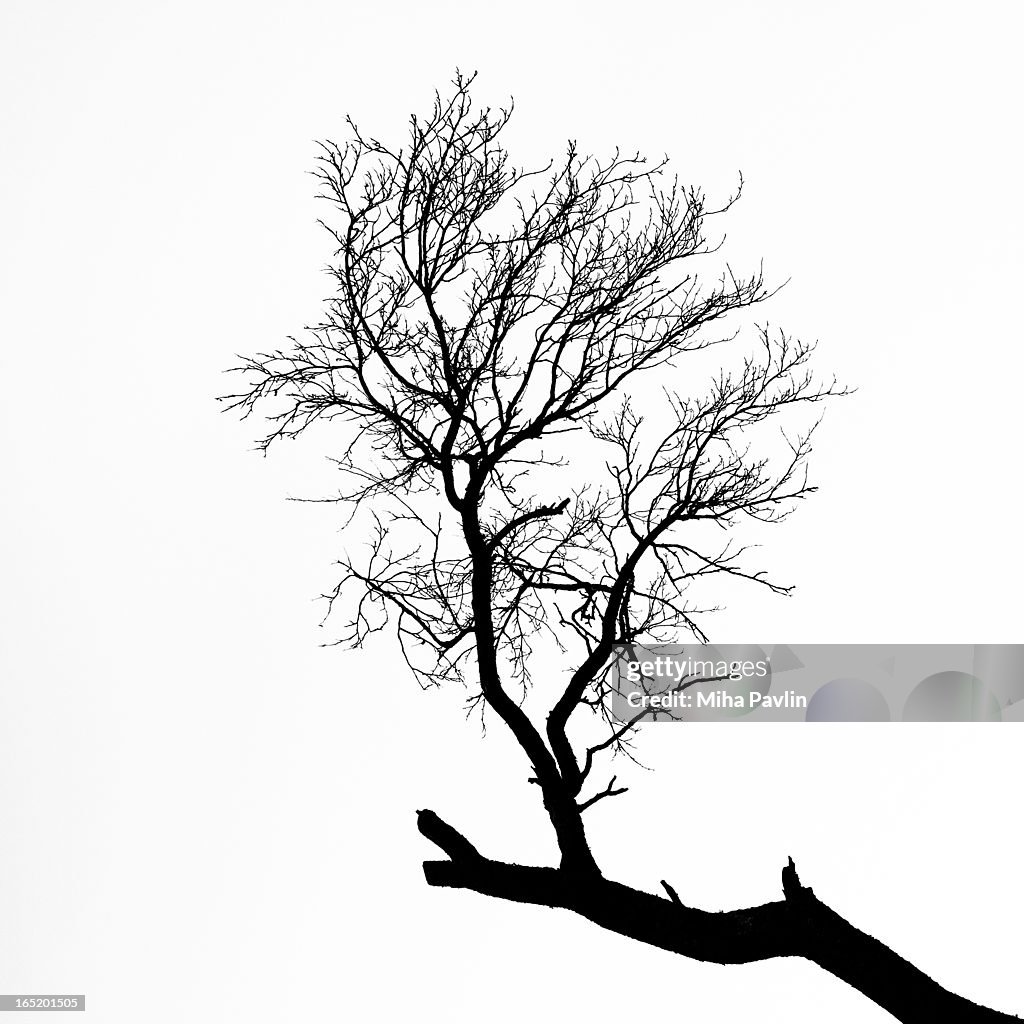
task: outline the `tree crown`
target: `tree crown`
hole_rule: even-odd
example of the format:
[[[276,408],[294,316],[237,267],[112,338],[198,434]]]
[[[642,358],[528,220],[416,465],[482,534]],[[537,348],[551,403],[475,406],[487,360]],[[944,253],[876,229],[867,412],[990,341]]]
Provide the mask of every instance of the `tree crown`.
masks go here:
[[[370,555],[342,560],[343,574],[328,600],[352,599],[342,640],[358,645],[392,621],[410,666],[423,684],[471,678],[471,701],[492,707],[513,729],[535,765],[550,763],[576,792],[599,751],[622,748],[628,731],[606,717],[604,671],[616,646],[685,633],[706,639],[686,593],[696,581],[719,574],[743,577],[782,593],[789,590],[744,565],[744,548],[730,540],[708,547],[701,521],[728,528],[744,517],[777,522],[813,490],[805,470],[815,424],[795,433],[779,429],[768,446],[753,443],[756,428],[793,407],[814,405],[843,389],[815,381],[808,364],[814,347],[761,327],[737,370],[721,370],[697,390],[680,365],[684,357],[743,336],[725,323],[729,315],[771,297],[761,272],[743,277],[726,268],[708,283],[698,271],[699,259],[718,250],[706,241],[707,219],[730,208],[740,191],[713,210],[701,190],[668,177],[667,164],[616,151],[605,160],[582,154],[572,141],[560,158],[531,171],[513,165],[501,139],[513,111],[474,108],[471,77],[457,75],[449,95],[437,94],[427,117],[412,116],[404,146],[396,149],[364,133],[348,118],[349,141],[321,143],[316,174],[332,216],[322,222],[336,243],[330,273],[336,285],[322,320],[290,347],[245,360],[246,388],[228,400],[247,414],[266,405],[272,428],[262,445],[298,435],[318,421],[342,419],[349,427],[337,464],[352,482],[338,498],[369,521]],[[542,635],[579,654],[548,718],[547,743],[508,698],[509,681],[528,682],[531,651]],[[578,758],[564,732],[575,708],[589,707],[609,725],[606,739]],[[651,381],[661,385],[661,430],[649,415]]]

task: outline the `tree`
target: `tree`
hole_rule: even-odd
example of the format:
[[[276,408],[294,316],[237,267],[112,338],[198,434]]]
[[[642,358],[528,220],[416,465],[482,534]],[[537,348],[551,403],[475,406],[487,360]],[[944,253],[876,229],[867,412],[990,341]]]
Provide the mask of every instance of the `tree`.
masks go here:
[[[523,752],[557,843],[558,866],[525,866],[484,857],[465,836],[430,810],[418,811],[418,830],[446,855],[423,864],[427,883],[576,912],[609,930],[696,959],[730,964],[793,955],[812,960],[906,1022],[1011,1020],[946,991],[892,951],[847,923],[802,884],[792,861],[782,869],[782,900],[717,914],[686,906],[667,882],[660,897],[606,879],[588,842],[583,816],[594,804],[626,792],[615,780],[594,784],[608,757],[630,754],[642,713],[624,723],[611,716],[609,666],[620,646],[686,635],[704,641],[703,615],[687,594],[708,577],[738,577],[784,594],[788,589],[748,565],[746,550],[732,539],[743,520],[778,522],[814,490],[806,474],[815,422],[802,415],[844,389],[811,373],[813,346],[760,327],[747,351],[731,315],[771,298],[761,273],[738,277],[727,265],[708,285],[700,268],[719,250],[705,239],[709,219],[728,211],[740,191],[714,210],[701,190],[667,177],[667,164],[616,152],[602,161],[569,144],[562,158],[531,171],[513,165],[501,140],[512,111],[474,108],[471,77],[457,75],[448,96],[436,94],[429,117],[412,117],[404,148],[392,148],[348,122],[349,141],[322,144],[316,173],[332,219],[323,222],[337,246],[330,271],[336,285],[322,321],[288,348],[244,360],[245,387],[225,400],[246,416],[259,408],[272,426],[261,447],[333,419],[344,423],[344,445],[334,460],[350,482],[338,499],[351,506],[347,531],[369,537],[369,556],[346,558],[329,606],[349,609],[340,640],[358,646],[379,630],[393,628],[412,671],[424,687],[461,680],[472,708],[508,727]],[[568,668],[542,723],[523,706],[539,651],[554,649]],[[714,346],[741,353],[733,369],[719,368],[700,389],[681,364]],[[664,383],[660,431],[650,410],[652,385]],[[586,485],[565,490],[565,465],[585,469]]]

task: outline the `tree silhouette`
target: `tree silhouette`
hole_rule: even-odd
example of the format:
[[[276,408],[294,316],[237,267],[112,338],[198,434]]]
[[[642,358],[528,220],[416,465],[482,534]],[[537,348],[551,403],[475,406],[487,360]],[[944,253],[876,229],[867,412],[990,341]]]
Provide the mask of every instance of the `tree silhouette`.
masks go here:
[[[360,646],[376,631],[393,628],[412,672],[425,687],[459,679],[467,689],[470,707],[505,724],[524,754],[558,846],[558,866],[524,866],[484,857],[463,834],[428,809],[418,812],[418,830],[447,856],[424,864],[427,883],[569,910],[622,935],[707,962],[740,963],[785,956],[805,957],[853,986],[902,1021],[1012,1019],[949,993],[881,943],[852,927],[801,883],[792,860],[783,870],[780,901],[718,914],[686,906],[667,882],[666,897],[639,891],[604,877],[586,837],[585,811],[626,791],[601,774],[609,757],[630,753],[643,712],[623,723],[609,712],[610,665],[618,646],[688,636],[704,641],[701,609],[687,595],[707,577],[740,577],[784,594],[788,589],[747,565],[747,551],[733,539],[742,520],[779,521],[813,490],[805,470],[816,420],[800,413],[843,391],[833,382],[819,383],[809,369],[813,346],[759,327],[746,350],[730,315],[771,297],[761,274],[697,273],[719,250],[705,239],[708,219],[729,209],[740,191],[713,210],[702,191],[668,177],[666,165],[616,151],[605,161],[582,153],[571,142],[561,158],[533,171],[513,166],[501,140],[512,110],[476,109],[471,102],[472,77],[457,75],[449,95],[436,94],[429,117],[412,117],[404,147],[392,148],[348,122],[349,141],[322,143],[317,172],[336,249],[330,270],[336,285],[322,321],[285,349],[244,360],[245,387],[225,401],[248,416],[257,407],[272,425],[262,447],[331,419],[345,422],[344,446],[334,460],[350,482],[338,499],[351,505],[347,532],[369,538],[369,555],[346,559],[329,605],[348,610],[340,641]],[[547,651],[547,685],[567,666],[542,725],[523,707],[532,669]],[[700,388],[686,368],[714,345],[738,352],[734,369],[715,369]]]

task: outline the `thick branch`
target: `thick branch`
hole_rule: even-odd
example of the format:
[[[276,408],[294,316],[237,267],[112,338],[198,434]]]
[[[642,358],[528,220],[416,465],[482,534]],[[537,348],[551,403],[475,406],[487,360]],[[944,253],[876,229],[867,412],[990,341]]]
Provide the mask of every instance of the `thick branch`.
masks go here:
[[[756,907],[715,913],[683,905],[670,886],[665,885],[673,899],[662,898],[601,877],[552,868],[516,865],[483,858],[460,836],[473,855],[464,857],[450,835],[460,834],[428,812],[420,812],[420,831],[452,856],[451,860],[424,862],[426,882],[433,886],[468,889],[502,899],[570,910],[613,932],[696,960],[726,964],[746,963],[779,957],[798,956],[810,961],[843,980],[905,1024],[935,1024],[941,1020],[967,1024],[1006,1024],[1019,1018],[980,1006],[943,988],[882,943],[857,929],[801,884],[791,859],[783,872],[784,899]],[[438,822],[450,832],[439,833]]]

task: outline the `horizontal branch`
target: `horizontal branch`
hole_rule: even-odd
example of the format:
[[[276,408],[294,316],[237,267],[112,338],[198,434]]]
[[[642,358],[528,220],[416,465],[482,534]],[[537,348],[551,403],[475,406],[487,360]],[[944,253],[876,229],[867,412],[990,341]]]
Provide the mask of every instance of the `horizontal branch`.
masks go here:
[[[542,505],[516,516],[504,525],[490,540],[488,547],[492,550],[498,547],[504,540],[521,527],[530,522],[540,519],[553,517],[565,511],[571,499],[567,498],[555,505]]]
[[[732,965],[794,955],[810,961],[843,980],[905,1024],[934,1024],[938,1021],[954,1021],[963,1024],[1006,1024],[1019,1018],[980,1006],[943,988],[881,942],[858,930],[801,884],[791,859],[783,871],[784,899],[750,908],[715,913],[684,905],[671,887],[663,883],[672,898],[666,899],[598,876],[583,875],[556,868],[525,866],[491,860],[480,855],[466,839],[431,812],[419,812],[420,831],[452,858],[424,863],[425,880],[432,886],[467,889],[486,895],[516,902],[569,910],[617,934],[700,961]]]

